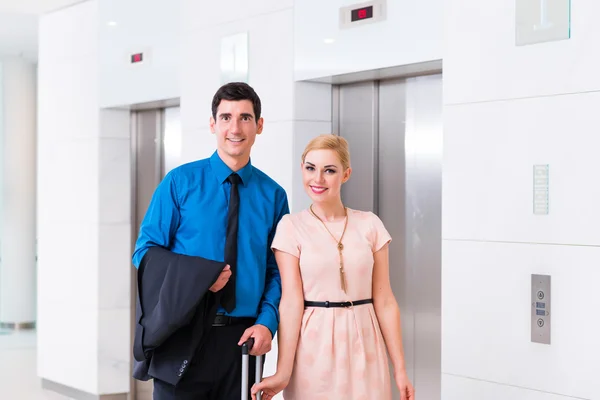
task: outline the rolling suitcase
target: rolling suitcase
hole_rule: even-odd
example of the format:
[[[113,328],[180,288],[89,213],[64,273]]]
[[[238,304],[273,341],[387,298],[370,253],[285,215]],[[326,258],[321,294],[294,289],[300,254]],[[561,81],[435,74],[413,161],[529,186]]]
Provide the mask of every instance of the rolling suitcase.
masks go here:
[[[250,338],[249,340],[242,344],[242,373],[241,396],[241,400],[249,400],[248,394],[250,386],[249,382],[249,360],[250,356],[249,353],[254,343],[254,339]],[[263,361],[262,363],[263,356],[257,356],[256,359],[255,378],[254,383],[259,383],[262,379],[262,373]],[[261,395],[259,392],[256,397],[257,400],[261,400]]]

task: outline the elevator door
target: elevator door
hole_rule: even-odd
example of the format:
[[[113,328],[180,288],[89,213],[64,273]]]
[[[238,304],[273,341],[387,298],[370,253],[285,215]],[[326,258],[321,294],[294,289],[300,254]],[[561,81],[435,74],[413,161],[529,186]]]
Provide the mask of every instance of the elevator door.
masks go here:
[[[131,116],[132,156],[133,193],[132,212],[132,252],[139,233],[139,229],[155,189],[166,174],[175,167],[181,164],[181,139],[180,110],[178,106],[164,109],[157,109],[138,111],[133,112]],[[151,400],[153,396],[153,381],[143,382],[132,379],[130,400]],[[135,310],[135,300],[137,292],[136,281],[136,270],[132,268],[132,306],[131,339],[133,344]]]
[[[441,399],[441,182],[442,150],[442,83],[441,74],[412,78],[350,84],[334,87],[334,132],[349,140],[353,172],[351,178],[342,188],[343,201],[350,208],[373,211],[380,217],[393,238],[390,248],[390,280],[401,310],[404,348],[408,374],[416,389],[419,398],[431,400]],[[394,399],[400,399],[394,384]]]

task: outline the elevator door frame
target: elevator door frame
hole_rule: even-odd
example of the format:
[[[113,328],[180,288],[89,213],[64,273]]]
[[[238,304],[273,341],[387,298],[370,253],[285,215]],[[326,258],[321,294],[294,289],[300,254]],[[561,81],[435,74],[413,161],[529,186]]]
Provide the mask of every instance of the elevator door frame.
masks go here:
[[[359,171],[359,183],[349,191],[353,197],[347,201],[352,202],[362,188],[370,188],[369,196],[357,202],[360,208],[372,211],[380,216],[385,224],[385,218],[398,221],[396,217],[390,218],[391,203],[397,204],[403,220],[400,227],[388,227],[394,238],[390,247],[390,274],[394,291],[401,308],[407,372],[421,395],[433,400],[441,399],[441,184],[442,144],[441,119],[442,103],[440,70],[420,76],[398,77],[383,80],[348,82],[332,86],[332,133],[344,136],[343,107],[354,118],[362,113],[356,112],[344,97],[344,91],[356,90],[360,93],[371,96],[371,120],[357,125],[369,128],[364,134],[370,135],[371,151],[367,150],[361,140],[353,145],[352,140],[356,140],[357,128],[347,123],[345,132],[354,131],[349,137],[353,172]],[[395,117],[400,137],[403,153],[398,155],[399,160],[390,161],[389,138],[390,130],[389,123],[381,112],[386,105],[383,96],[394,84],[402,88],[404,99],[396,99],[401,108]],[[425,131],[423,120],[416,107],[439,109],[439,136]],[[402,194],[386,184],[392,175],[390,171],[380,170],[381,165],[395,166],[399,161],[402,165],[401,177],[397,184],[402,186]],[[440,152],[430,155],[419,140],[419,123],[426,138],[435,141],[434,145]],[[419,234],[428,246],[437,246],[431,254],[424,254],[429,248],[418,247]],[[432,201],[424,197],[422,191],[434,194]],[[392,200],[380,198],[391,194],[399,197]],[[430,212],[419,216],[419,206]],[[417,216],[426,222],[425,227],[419,226]],[[424,276],[432,271],[436,272],[434,277]],[[422,288],[433,288],[433,293],[429,293]],[[427,101],[440,102],[432,107]],[[414,95],[415,99],[408,99],[408,95]],[[356,158],[363,164],[356,164]],[[360,171],[364,166],[366,173]],[[397,392],[393,383],[395,397]],[[373,178],[368,179],[372,171]],[[435,99],[430,99],[433,92]]]
[[[156,184],[160,182],[163,172],[163,146],[161,145],[164,133],[164,109],[140,109],[131,111],[130,123],[131,141],[131,180],[132,184],[131,199],[131,254],[133,254],[142,216],[139,203],[139,197],[138,164],[140,160],[139,154],[143,139],[150,144],[150,140],[154,140],[153,171],[153,179]],[[136,319],[137,283],[137,269],[132,266],[130,291],[131,295],[130,344],[134,342]],[[134,362],[132,358],[130,368],[130,385],[129,400],[142,400],[143,386],[149,387],[149,383],[142,383],[132,378]],[[152,133],[153,139],[142,137]]]

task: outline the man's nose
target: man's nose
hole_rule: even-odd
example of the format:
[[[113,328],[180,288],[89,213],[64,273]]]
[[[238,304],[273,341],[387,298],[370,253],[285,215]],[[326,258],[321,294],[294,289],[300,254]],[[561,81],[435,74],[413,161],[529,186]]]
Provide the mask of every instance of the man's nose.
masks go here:
[[[238,120],[236,119],[232,119],[232,121],[230,125],[230,132],[233,133],[239,133],[240,129],[240,124]]]

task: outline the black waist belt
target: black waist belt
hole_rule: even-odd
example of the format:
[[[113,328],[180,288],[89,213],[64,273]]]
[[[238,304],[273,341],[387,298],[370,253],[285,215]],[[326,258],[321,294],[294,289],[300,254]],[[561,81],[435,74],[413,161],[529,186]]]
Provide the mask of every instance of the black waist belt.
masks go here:
[[[343,302],[331,302],[327,301],[323,302],[309,301],[304,301],[304,307],[319,307],[330,308],[334,307],[343,308],[347,308],[360,305],[369,304],[373,303],[373,299],[363,299],[363,300]]]
[[[216,315],[214,320],[212,326],[226,326],[242,324],[250,326],[255,323],[256,319],[248,317],[233,317],[220,314]]]

